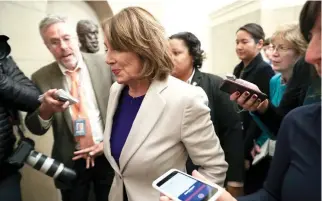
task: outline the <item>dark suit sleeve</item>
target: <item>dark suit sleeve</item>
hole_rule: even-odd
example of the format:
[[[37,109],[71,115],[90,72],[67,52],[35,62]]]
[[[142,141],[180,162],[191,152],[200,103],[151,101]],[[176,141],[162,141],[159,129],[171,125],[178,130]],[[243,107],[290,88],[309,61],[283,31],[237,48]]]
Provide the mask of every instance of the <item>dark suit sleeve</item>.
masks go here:
[[[256,76],[254,84],[256,84],[262,92],[268,95],[269,95],[269,92],[270,80],[274,75],[275,74],[271,67],[261,67],[256,74]]]
[[[310,83],[311,72],[312,66],[304,61],[304,59],[301,59],[295,64],[292,77],[289,81],[285,92],[279,106],[275,107],[270,103],[267,111],[263,114],[255,113],[270,130],[273,134],[278,132],[282,120],[287,113],[293,109],[302,105],[307,91],[307,89]]]
[[[219,136],[220,142],[225,153],[225,158],[229,166],[226,181],[230,181],[243,182],[244,162],[244,156],[243,149],[244,151],[243,142],[243,136],[241,126],[241,121],[239,116],[236,111],[237,105],[229,99],[229,95],[223,92],[219,89],[222,79],[218,77],[212,77],[213,83],[211,87],[213,95],[212,93],[213,100],[208,100],[213,102],[213,112],[212,119],[217,135]]]
[[[254,84],[256,84],[262,92],[268,95],[269,95],[269,87],[270,79],[274,76],[274,72],[270,66],[261,66],[261,67],[257,72],[255,76],[257,77],[254,80]],[[249,114],[246,114],[247,118],[250,118],[250,121],[246,131],[245,132],[244,146],[245,150],[245,156],[246,158],[250,158],[250,150],[252,149],[253,145],[253,139],[257,138],[261,132],[260,128],[258,127],[256,123]]]
[[[50,129],[48,128],[46,129],[42,127],[41,123],[38,116],[39,116],[39,112],[38,109],[33,112],[28,113],[26,117],[25,118],[25,124],[29,131],[34,134],[37,135],[43,135]]]
[[[40,92],[38,89],[24,74],[18,67],[12,58],[13,57],[8,57],[3,61],[2,66],[3,71],[0,74],[0,94],[1,98],[7,105],[19,110],[26,111],[33,111],[40,106],[38,99]]]
[[[291,115],[290,118],[286,118],[281,127],[281,130],[278,132],[283,135],[278,135],[276,146],[275,154],[272,162],[270,168],[266,181],[264,185],[264,188],[257,192],[253,194],[242,197],[236,199],[239,201],[277,201],[281,200],[281,194],[282,186],[285,174],[289,166],[291,154],[291,149],[290,136],[294,122],[291,119]]]

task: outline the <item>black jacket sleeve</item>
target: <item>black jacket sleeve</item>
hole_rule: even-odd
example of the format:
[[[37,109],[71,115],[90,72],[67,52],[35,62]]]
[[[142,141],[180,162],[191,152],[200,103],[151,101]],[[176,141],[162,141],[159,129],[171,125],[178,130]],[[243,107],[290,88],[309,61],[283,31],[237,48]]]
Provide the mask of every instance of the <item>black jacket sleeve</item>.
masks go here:
[[[30,79],[27,78],[24,74],[17,66],[12,57],[8,57],[2,61],[1,60],[0,67],[0,94],[1,100],[5,103],[7,107],[12,108],[23,111],[31,112],[35,110],[39,107],[40,103],[39,103],[38,99],[40,92]]]
[[[275,108],[271,103],[266,111],[263,115],[257,112],[255,113],[270,130],[273,134],[277,134],[280,127],[281,122],[284,117],[288,112],[297,107],[302,106],[305,98],[306,94],[308,88],[311,83],[311,79],[314,75],[315,70],[314,70],[312,65],[305,62],[304,57],[295,64],[292,77],[289,81],[285,92],[279,106]]]
[[[244,164],[244,155],[243,136],[240,117],[236,111],[237,105],[229,99],[229,95],[219,89],[219,87],[222,83],[222,79],[216,76],[210,75],[212,79],[212,95],[213,99],[208,101],[213,101],[211,111],[212,115],[212,120],[214,124],[215,130],[220,140],[221,145],[224,151],[226,160],[229,165],[226,181],[230,181],[243,182]]]
[[[245,150],[245,157],[247,158],[251,158],[250,153],[251,148],[252,150],[253,144],[253,139],[257,138],[261,133],[260,129],[257,125],[255,121],[254,122],[247,111],[246,114],[242,114],[244,115],[244,119],[248,118],[250,119],[249,124],[246,131],[245,132],[244,146]],[[262,92],[268,95],[269,95],[269,86],[270,80],[274,75],[275,74],[271,67],[266,67],[261,66],[261,68],[257,71],[255,75],[254,84],[256,84]]]

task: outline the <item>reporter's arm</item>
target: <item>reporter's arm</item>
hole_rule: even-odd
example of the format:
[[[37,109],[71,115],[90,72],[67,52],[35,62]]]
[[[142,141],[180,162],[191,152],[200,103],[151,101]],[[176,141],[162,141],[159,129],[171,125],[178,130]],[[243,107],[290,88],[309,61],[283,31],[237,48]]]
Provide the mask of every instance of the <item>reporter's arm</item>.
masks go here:
[[[39,89],[33,84],[31,80],[27,78],[24,74],[17,66],[12,57],[7,57],[2,63],[3,72],[0,73],[0,94],[1,98],[4,102],[10,106],[12,106],[16,109],[24,111],[31,112],[38,108],[40,104],[38,100],[40,93]]]
[[[315,71],[314,67],[306,62],[303,57],[294,65],[292,77],[288,82],[286,90],[280,103],[279,107],[275,107],[270,103],[267,109],[264,113],[254,112],[270,130],[273,133],[277,133],[280,127],[280,125],[285,115],[292,110],[297,107],[302,106],[305,98],[306,93],[308,88],[311,83],[311,79],[312,75]]]
[[[38,109],[33,112],[30,113],[29,112],[25,118],[25,124],[27,128],[28,128],[31,133],[38,135],[42,135],[46,133],[49,129],[51,125],[52,121],[51,119],[48,121],[42,119],[39,115],[39,109]]]

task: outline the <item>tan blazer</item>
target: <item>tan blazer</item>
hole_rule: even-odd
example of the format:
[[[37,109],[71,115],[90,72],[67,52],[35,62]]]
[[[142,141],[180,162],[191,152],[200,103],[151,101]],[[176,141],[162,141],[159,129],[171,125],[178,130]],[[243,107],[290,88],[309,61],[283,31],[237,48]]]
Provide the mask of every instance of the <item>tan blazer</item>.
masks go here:
[[[89,54],[83,53],[83,59],[87,66],[90,76],[94,92],[102,120],[105,125],[106,118],[106,111],[109,95],[109,89],[113,83],[111,70],[104,61],[104,56],[97,54]],[[72,130],[72,119],[69,110],[65,110],[64,112],[54,114],[52,122],[54,141],[52,153],[52,157],[63,163],[67,166],[72,168],[74,163],[72,159],[76,144],[74,138]],[[43,94],[50,89],[57,88],[57,89],[64,88],[64,82],[65,78],[59,67],[57,62],[54,62],[36,71],[31,77],[33,81]],[[43,135],[49,130],[42,127],[38,117],[38,109],[36,111],[27,115],[25,121],[27,128],[33,133],[37,135]],[[55,180],[56,187],[63,188],[63,184]]]
[[[158,81],[154,81],[149,88],[142,103],[121,153],[119,167],[111,155],[110,140],[113,118],[115,112],[119,102],[119,97],[124,86],[115,82],[111,87],[107,113],[107,117],[104,138],[104,153],[115,171],[115,176],[110,192],[109,201],[123,201],[123,186],[125,186],[129,201],[155,201],[159,200],[160,193],[152,188],[152,181],[170,169],[174,168],[185,171],[185,166],[188,154],[188,152],[194,163],[202,167],[198,170],[211,181],[223,186],[228,165],[225,161],[224,153],[221,147],[210,118],[210,110],[207,106],[207,96],[201,88],[189,85],[175,78],[170,76],[167,80],[162,82]]]

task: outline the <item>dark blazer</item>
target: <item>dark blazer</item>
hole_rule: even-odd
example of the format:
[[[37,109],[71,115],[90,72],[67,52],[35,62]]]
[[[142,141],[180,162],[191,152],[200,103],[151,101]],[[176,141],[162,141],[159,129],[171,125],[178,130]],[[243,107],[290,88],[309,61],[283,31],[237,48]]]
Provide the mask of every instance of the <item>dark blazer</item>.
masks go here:
[[[221,77],[211,74],[200,72],[196,67],[194,75],[192,79],[192,85],[199,86],[204,90],[207,95],[209,101],[208,105],[211,110],[210,113],[211,117],[215,130],[225,154],[225,158],[229,166],[227,173],[226,181],[233,181],[242,182],[243,180],[244,165],[243,142],[243,138],[241,126],[241,122],[238,114],[236,113],[235,108],[237,105],[229,99],[229,95],[221,91],[219,88],[223,80]],[[192,170],[197,168],[192,164],[191,160],[188,160],[187,165],[188,172],[191,173]]]
[[[295,108],[303,105],[307,92],[309,86],[316,80],[320,85],[320,79],[316,72],[313,65],[307,63],[303,57],[294,65],[293,72],[292,76],[287,85],[287,87],[279,106],[277,108],[270,103],[267,110],[264,114],[260,114],[256,112],[255,113],[265,124],[270,130],[273,134],[277,134],[281,124],[282,120],[287,113]]]
[[[235,68],[233,74],[237,77],[255,84],[265,94],[269,95],[269,85],[271,77],[275,74],[271,67],[268,63],[264,61],[260,53],[249,63],[249,64],[245,69],[242,61]],[[244,141],[245,157],[251,159],[250,152],[253,146],[253,140],[261,134],[261,131],[257,125],[253,120],[248,111],[241,112],[241,115],[243,124],[244,134]]]
[[[283,120],[277,138],[278,143],[276,145],[274,158],[273,159],[265,182],[263,188],[255,193],[242,197],[237,198],[237,201],[320,201],[321,199],[321,102],[320,102],[296,108],[288,113]]]
[[[83,58],[88,68],[94,92],[104,127],[106,120],[106,114],[110,88],[112,83],[112,74],[109,67],[106,64],[102,55],[88,54],[83,53]],[[63,163],[68,167],[72,168],[74,163],[72,159],[76,144],[72,130],[72,119],[69,110],[63,111],[65,112],[55,113],[52,120],[52,125],[54,138],[54,142],[52,152],[52,157]],[[42,93],[54,88],[60,89],[60,88],[64,89],[63,83],[65,78],[59,67],[57,62],[54,62],[38,70],[32,75],[32,79],[36,85],[40,89]],[[39,110],[27,114],[25,121],[26,125],[31,132],[37,135],[44,135],[49,130],[43,128],[38,118]],[[55,181],[56,187],[59,188],[64,188],[64,185]],[[105,170],[108,171],[114,172],[111,167],[111,170]]]

